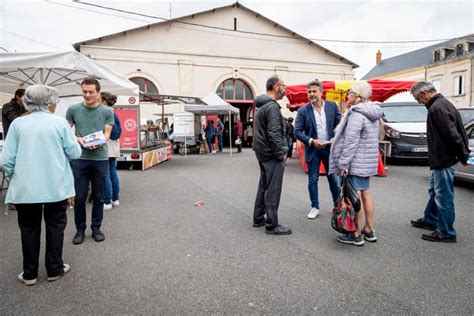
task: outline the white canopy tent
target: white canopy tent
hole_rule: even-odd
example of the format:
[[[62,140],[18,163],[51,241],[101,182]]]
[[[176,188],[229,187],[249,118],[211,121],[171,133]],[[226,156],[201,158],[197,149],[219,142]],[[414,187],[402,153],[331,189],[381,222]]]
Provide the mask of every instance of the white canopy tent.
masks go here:
[[[4,53],[0,54],[0,92],[4,92],[12,94],[16,89],[21,88],[36,84],[45,84],[56,88],[59,92],[60,96],[66,96],[81,95],[80,82],[87,77],[93,77],[99,80],[101,85],[102,91],[107,91],[119,95],[123,95],[138,96],[139,91],[138,86],[120,74],[99,63],[98,63],[75,51],[70,51],[66,52],[28,53]]]
[[[185,105],[185,111],[190,112],[197,114],[204,115],[229,115],[229,119],[232,114],[237,114],[241,111],[239,109],[231,105],[222,99],[215,93],[210,93],[201,99],[207,104],[205,105],[189,104]],[[232,128],[230,125],[229,128],[230,154],[232,157]]]

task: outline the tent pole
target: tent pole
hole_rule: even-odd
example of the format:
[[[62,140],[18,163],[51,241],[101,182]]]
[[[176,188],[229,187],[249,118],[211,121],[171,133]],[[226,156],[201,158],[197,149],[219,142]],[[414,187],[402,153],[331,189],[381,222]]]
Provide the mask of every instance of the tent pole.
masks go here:
[[[229,109],[229,132],[230,148],[230,156],[232,156],[232,136],[231,138],[232,130],[231,114],[230,107]]]

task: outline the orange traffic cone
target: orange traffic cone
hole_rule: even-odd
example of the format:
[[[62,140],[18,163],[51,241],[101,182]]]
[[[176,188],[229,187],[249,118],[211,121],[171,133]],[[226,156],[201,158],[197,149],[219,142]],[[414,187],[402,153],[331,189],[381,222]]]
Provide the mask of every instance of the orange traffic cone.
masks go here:
[[[378,176],[385,177],[387,176],[384,164],[383,163],[382,156],[379,152],[378,169],[377,177]]]

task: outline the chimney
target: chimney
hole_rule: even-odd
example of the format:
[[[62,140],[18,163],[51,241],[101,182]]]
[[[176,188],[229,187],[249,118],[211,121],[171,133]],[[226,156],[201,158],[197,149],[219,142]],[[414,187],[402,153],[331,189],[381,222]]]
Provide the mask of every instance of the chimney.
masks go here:
[[[376,54],[376,65],[379,65],[382,61],[382,54],[379,49]]]

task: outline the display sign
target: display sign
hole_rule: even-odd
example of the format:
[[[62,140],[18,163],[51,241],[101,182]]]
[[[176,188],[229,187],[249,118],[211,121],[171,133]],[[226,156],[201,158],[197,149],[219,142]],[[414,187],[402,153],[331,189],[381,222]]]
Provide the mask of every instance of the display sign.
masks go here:
[[[169,150],[170,145],[148,151],[143,154],[143,170],[147,169],[160,163],[171,159],[171,150]]]
[[[117,114],[121,123],[122,129],[122,134],[119,140],[120,148],[126,149],[136,149],[140,148],[139,135],[138,109],[139,108],[118,108],[113,111]]]
[[[174,113],[173,116],[173,133],[175,137],[191,137],[195,136],[194,129],[194,113],[185,112],[182,112],[178,113]]]

